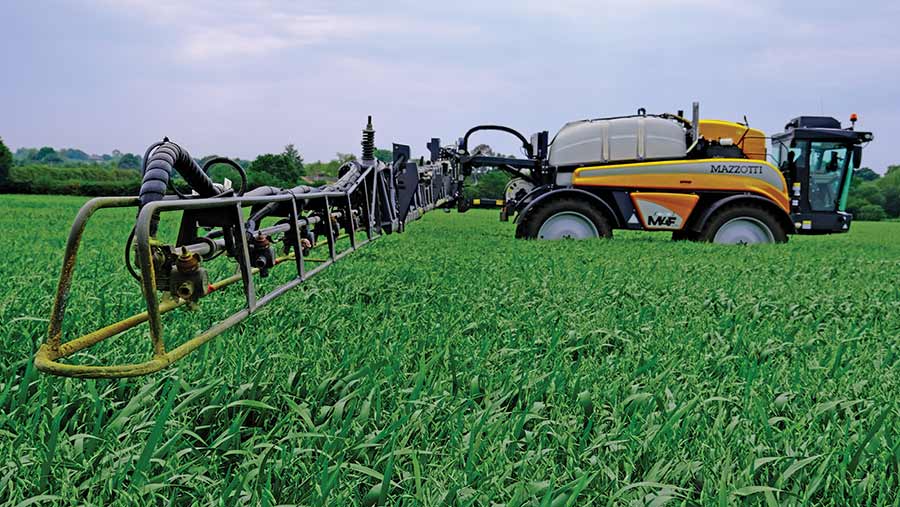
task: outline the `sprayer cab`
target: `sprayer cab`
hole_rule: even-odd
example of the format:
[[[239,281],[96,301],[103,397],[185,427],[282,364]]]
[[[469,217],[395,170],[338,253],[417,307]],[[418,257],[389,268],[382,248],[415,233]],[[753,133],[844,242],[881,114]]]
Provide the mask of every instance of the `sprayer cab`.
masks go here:
[[[851,116],[851,126],[845,129],[836,118],[820,116],[802,116],[794,118],[786,124],[784,132],[772,136],[772,152],[773,162],[781,171],[787,183],[791,199],[791,214],[798,232],[813,234],[844,232],[849,229],[853,215],[846,212],[846,208],[853,169],[859,168],[861,163],[862,146],[873,139],[873,133],[855,130],[856,114]]]

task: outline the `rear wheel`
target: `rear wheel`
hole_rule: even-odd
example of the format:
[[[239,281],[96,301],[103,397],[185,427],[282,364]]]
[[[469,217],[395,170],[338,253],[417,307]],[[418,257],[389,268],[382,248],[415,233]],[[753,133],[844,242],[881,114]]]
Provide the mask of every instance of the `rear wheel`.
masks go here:
[[[727,207],[714,213],[706,222],[698,235],[698,240],[722,244],[742,244],[783,243],[787,241],[787,235],[784,228],[773,214],[767,210],[758,206],[750,205],[736,205]]]
[[[538,205],[521,218],[516,231],[516,238],[549,240],[570,239],[611,238],[612,232],[609,223],[602,213],[585,201],[571,198],[559,198]]]

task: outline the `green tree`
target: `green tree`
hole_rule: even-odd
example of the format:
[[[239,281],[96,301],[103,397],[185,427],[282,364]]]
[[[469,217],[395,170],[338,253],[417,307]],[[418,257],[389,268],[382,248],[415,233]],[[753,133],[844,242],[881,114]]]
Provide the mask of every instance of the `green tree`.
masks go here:
[[[141,158],[139,156],[129,153],[125,153],[127,154],[122,155],[117,164],[117,167],[121,169],[139,169],[142,164]]]
[[[301,176],[303,173],[303,159],[301,155],[292,143],[285,146],[282,155],[286,157],[294,162]]]
[[[853,179],[860,181],[874,181],[880,178],[880,175],[868,167],[864,167],[853,171]]]
[[[289,164],[286,164],[284,158],[278,154],[263,154],[256,157],[250,166],[253,173],[264,173],[270,176],[275,177],[281,182],[281,176],[290,173],[290,169]]]
[[[499,199],[504,199],[505,188],[511,177],[505,172],[501,170],[491,170],[479,176],[477,182],[466,189],[466,196],[472,198]]]
[[[4,187],[9,177],[9,173],[13,163],[13,156],[12,154],[1,138],[0,139],[0,188]]]
[[[52,147],[46,146],[41,148],[35,153],[33,157],[33,161],[48,164],[56,164],[64,162],[62,158]]]
[[[876,182],[866,182],[859,186],[853,194],[875,205],[883,206],[885,202],[884,194]]]
[[[87,153],[79,149],[69,148],[67,149],[62,149],[58,152],[63,158],[76,161],[88,161],[90,157]]]
[[[864,181],[851,184],[850,194],[847,205],[847,210],[855,215],[858,214],[863,207],[874,205],[880,207],[884,206],[884,194],[875,181]]]
[[[278,185],[287,187],[296,185],[300,183],[300,179],[304,174],[304,169],[302,161],[302,157],[293,145],[289,143],[281,154],[264,154],[257,157],[250,166],[250,170],[255,173],[264,173],[270,176],[271,180],[267,180],[264,176],[254,178],[254,181],[266,180]]]
[[[21,147],[17,149],[13,157],[16,162],[21,163],[26,163],[32,160],[37,151],[36,149],[32,148],[27,148]]]
[[[393,154],[392,150],[382,149],[376,148],[374,154],[375,158],[385,163],[391,163],[393,160]]]
[[[326,162],[318,161],[306,164],[305,169],[308,176],[319,178],[336,178],[337,176],[338,170],[343,163],[338,159],[334,159]]]
[[[887,215],[882,207],[874,204],[866,204],[859,209],[858,211],[854,213],[854,217],[858,220],[867,221],[879,221],[885,219]]]
[[[874,182],[883,195],[883,201],[882,206],[887,215],[891,217],[900,217],[900,165],[889,166],[885,175]]]

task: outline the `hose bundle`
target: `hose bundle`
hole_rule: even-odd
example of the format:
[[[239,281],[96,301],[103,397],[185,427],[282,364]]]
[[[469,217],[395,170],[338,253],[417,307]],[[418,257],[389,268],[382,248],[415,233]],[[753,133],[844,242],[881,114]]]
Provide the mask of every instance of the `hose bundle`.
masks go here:
[[[176,144],[166,140],[159,144],[153,152],[146,160],[139,196],[139,207],[143,208],[146,204],[163,199],[170,181],[173,169],[183,177],[190,187],[202,197],[212,197],[217,195],[220,191],[206,173],[193,159],[188,152]]]

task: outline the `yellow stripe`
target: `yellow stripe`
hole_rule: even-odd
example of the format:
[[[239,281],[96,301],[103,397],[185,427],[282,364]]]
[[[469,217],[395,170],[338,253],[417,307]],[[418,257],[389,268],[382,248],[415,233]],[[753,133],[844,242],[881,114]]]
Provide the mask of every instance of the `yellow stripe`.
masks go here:
[[[779,170],[772,164],[767,161],[752,159],[726,158],[709,158],[707,159],[696,159],[668,160],[644,162],[608,165],[590,166],[582,167],[576,170],[576,173],[581,171],[611,169],[633,167],[646,167],[666,165],[691,164],[710,162],[723,163],[721,162],[740,163],[751,163],[767,165],[781,175]]]
[[[777,190],[786,194],[787,190],[786,180],[780,170],[767,161],[755,159],[721,158],[709,158],[703,159],[666,160],[660,161],[643,162],[582,167],[575,170],[573,174],[573,180],[576,185],[578,184],[578,179],[597,177],[593,176],[585,177],[580,174],[586,171],[636,167],[648,167],[693,164],[710,162],[721,163],[748,163],[765,165],[775,171],[781,181],[781,188]],[[740,175],[730,175],[733,176],[742,176]],[[752,176],[744,176],[752,178]]]

